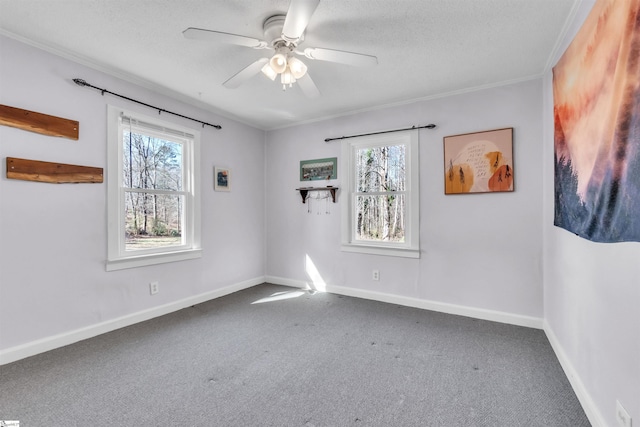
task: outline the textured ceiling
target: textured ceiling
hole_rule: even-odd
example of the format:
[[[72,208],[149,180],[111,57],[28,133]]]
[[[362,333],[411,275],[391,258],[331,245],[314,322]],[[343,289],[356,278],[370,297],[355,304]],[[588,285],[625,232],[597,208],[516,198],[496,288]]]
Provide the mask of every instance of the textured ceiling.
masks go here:
[[[287,13],[290,0],[0,0],[0,33],[25,41],[135,82],[144,81],[146,86],[262,129],[271,129],[351,112],[541,76],[552,65],[549,61],[578,0],[321,0],[308,26],[304,42],[300,47],[318,47],[356,52],[378,56],[378,66],[362,68],[301,58],[308,65],[309,73],[321,93],[319,98],[308,100],[296,86],[285,91],[260,73],[236,89],[228,89],[221,84],[241,69],[261,57],[268,56],[268,51],[183,38],[182,31],[188,27],[197,27],[263,39],[262,24],[270,15]]]

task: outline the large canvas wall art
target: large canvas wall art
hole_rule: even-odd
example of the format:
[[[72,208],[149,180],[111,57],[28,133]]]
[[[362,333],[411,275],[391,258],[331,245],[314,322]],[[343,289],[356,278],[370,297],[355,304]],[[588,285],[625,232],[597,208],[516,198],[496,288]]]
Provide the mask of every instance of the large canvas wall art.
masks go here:
[[[553,70],[553,85],[555,132],[555,211],[554,224],[589,240],[600,242],[640,241],[640,0],[597,0],[584,24]]]

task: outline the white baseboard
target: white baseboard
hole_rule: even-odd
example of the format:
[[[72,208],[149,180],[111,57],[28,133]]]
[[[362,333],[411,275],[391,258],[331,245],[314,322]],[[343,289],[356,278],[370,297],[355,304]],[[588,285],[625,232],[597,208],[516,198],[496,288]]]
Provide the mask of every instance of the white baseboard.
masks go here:
[[[606,427],[607,425],[605,421],[579,376],[573,365],[566,355],[559,341],[548,323],[544,319],[543,328],[545,333],[569,381],[589,420],[593,427]]]
[[[478,308],[471,307],[415,298],[359,289],[337,286],[327,285],[324,291],[332,293],[389,303],[468,317],[533,328],[538,329],[543,329],[542,319],[534,317]],[[273,276],[266,276],[265,281],[269,283],[300,288],[313,288],[310,282],[296,280]]]
[[[235,292],[252,287],[265,282],[265,277],[258,277],[219,289],[183,299],[124,316],[71,331],[48,337],[13,347],[0,351],[0,365],[2,365],[64,346],[108,332],[167,314]]]

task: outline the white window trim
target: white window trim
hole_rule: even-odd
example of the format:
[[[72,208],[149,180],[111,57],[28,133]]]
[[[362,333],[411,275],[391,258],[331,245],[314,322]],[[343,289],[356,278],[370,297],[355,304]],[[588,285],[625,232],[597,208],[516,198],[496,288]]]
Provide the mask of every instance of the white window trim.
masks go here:
[[[169,123],[163,120],[128,111],[109,105],[107,115],[107,211],[108,222],[107,226],[108,256],[106,263],[106,270],[111,271],[198,258],[202,256],[201,245],[200,180],[199,160],[200,156],[200,132]],[[120,119],[123,115],[127,117],[134,117],[145,122],[162,128],[167,127],[172,130],[193,136],[193,145],[185,150],[182,161],[186,164],[185,171],[189,172],[185,178],[188,182],[190,191],[185,197],[185,204],[187,213],[185,217],[185,229],[189,234],[186,239],[187,245],[165,248],[160,252],[149,251],[133,253],[124,253],[124,246],[123,219],[121,214],[124,210],[122,191],[122,173],[120,173],[123,153],[122,143],[120,135]]]
[[[352,252],[379,255],[413,258],[420,258],[419,230],[419,135],[417,130],[375,135],[343,140],[341,150],[341,160],[340,171],[343,181],[341,216],[341,251]],[[355,156],[356,150],[363,147],[399,145],[403,143],[406,147],[405,155],[407,160],[406,165],[409,169],[407,177],[405,202],[407,206],[405,222],[405,243],[381,242],[363,242],[355,240],[355,225],[354,204],[356,181]]]

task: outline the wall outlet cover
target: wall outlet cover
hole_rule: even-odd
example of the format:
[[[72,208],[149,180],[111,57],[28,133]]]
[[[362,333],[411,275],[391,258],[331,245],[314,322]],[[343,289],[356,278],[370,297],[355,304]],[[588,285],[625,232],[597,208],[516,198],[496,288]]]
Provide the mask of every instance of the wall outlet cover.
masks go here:
[[[158,293],[159,291],[159,282],[152,282],[149,284],[150,294],[153,295],[154,295]]]

